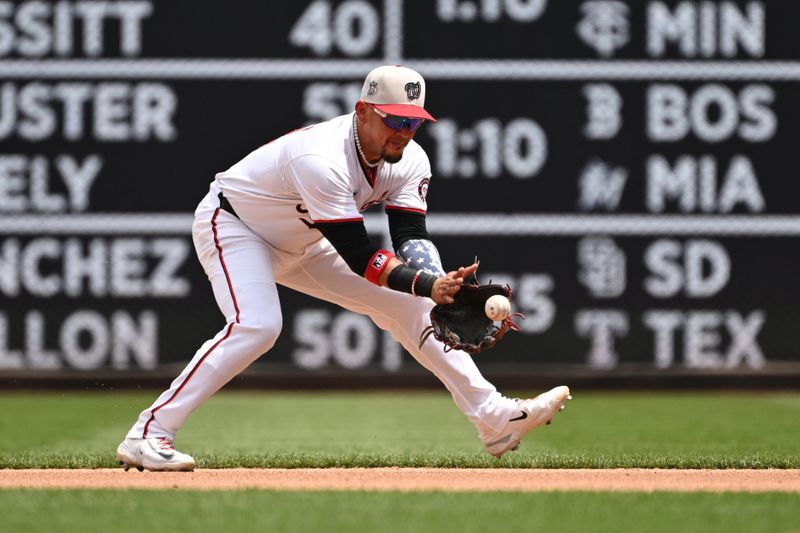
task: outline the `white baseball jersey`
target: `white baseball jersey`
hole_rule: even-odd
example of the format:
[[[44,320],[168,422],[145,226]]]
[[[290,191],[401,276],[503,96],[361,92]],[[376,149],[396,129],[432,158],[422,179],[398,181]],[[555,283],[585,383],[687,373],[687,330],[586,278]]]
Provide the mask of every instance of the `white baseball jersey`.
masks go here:
[[[216,179],[219,188],[234,207],[241,220],[273,246],[281,250],[300,253],[309,245],[321,239],[321,233],[312,228],[313,222],[345,222],[363,220],[361,212],[375,204],[384,203],[388,211],[393,209],[425,213],[427,188],[431,173],[429,160],[423,149],[412,139],[406,147],[402,159],[393,165],[382,161],[377,168],[371,170],[361,165],[355,144],[353,126],[354,112],[325,122],[291,132],[257,149],[223,173],[217,174]]]

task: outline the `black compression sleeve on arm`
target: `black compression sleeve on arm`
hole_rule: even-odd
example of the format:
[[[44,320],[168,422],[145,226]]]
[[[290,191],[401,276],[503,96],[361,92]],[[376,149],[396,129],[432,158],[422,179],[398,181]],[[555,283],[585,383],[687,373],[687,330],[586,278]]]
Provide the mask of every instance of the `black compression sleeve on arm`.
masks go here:
[[[418,272],[418,278],[412,286],[412,294],[429,297],[432,295],[432,289],[434,284],[438,277],[423,271]]]
[[[391,210],[387,209],[388,223],[393,246],[395,250],[399,249],[404,242],[414,239],[419,239],[430,240],[426,227],[426,219],[424,214],[420,213],[401,211],[394,209]]]
[[[389,288],[402,292],[411,293],[412,284],[417,273],[417,270],[403,265],[398,265],[390,272],[387,281]]]
[[[354,222],[329,222],[323,223],[315,222],[315,226],[333,246],[354,273],[363,276],[370,260],[379,248],[372,244],[367,234],[363,221]]]
[[[391,289],[412,294],[416,296],[423,296],[430,297],[432,293],[432,288],[437,276],[425,272],[405,265],[398,265],[389,273],[388,280],[388,285]]]

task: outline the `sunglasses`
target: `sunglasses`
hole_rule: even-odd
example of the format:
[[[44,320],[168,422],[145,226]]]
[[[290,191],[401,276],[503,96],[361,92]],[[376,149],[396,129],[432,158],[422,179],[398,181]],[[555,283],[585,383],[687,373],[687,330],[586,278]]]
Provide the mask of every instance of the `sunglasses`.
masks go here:
[[[399,131],[404,128],[408,127],[411,132],[415,132],[426,120],[423,118],[418,118],[404,117],[386,114],[373,106],[369,106],[382,118],[382,121],[386,126],[395,131]]]

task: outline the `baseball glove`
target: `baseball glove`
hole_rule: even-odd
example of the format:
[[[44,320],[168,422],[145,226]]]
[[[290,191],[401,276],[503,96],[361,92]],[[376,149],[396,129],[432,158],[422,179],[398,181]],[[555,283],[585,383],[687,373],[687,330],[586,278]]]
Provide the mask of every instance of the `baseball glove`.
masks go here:
[[[520,331],[520,326],[513,321],[514,317],[525,318],[521,313],[513,313],[504,320],[496,322],[487,317],[485,310],[486,300],[495,295],[501,295],[511,299],[512,293],[510,287],[492,283],[480,285],[474,276],[469,283],[464,283],[454,297],[454,304],[437,304],[430,312],[431,325],[422,332],[419,346],[420,348],[431,334],[445,345],[445,352],[455,349],[465,351],[473,356],[485,349],[492,348],[505,334],[509,329]]]

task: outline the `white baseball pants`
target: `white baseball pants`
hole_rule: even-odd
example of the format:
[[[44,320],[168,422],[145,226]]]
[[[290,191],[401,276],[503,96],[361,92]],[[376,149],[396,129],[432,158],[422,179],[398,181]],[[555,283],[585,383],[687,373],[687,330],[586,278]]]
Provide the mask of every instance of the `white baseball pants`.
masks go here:
[[[273,346],[281,330],[282,317],[276,282],[288,287],[368,316],[382,329],[388,331],[421,364],[435,375],[449,391],[459,409],[471,420],[485,441],[499,433],[514,410],[514,402],[500,395],[482,375],[469,354],[455,350],[445,353],[442,344],[430,337],[420,350],[417,343],[421,332],[429,323],[428,315],[433,304],[431,300],[377,286],[352,272],[328,241],[324,239],[313,245],[302,255],[292,254],[273,248],[234,216],[218,207],[218,200],[212,193],[202,202],[195,215],[193,238],[199,259],[211,283],[216,301],[226,320],[225,328],[203,344],[183,371],[149,408],[143,410],[128,437],[166,437],[172,440],[191,412]]]

